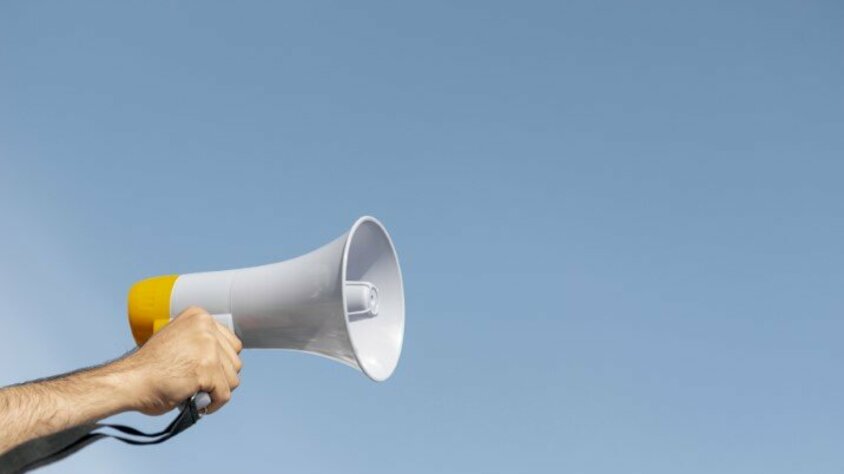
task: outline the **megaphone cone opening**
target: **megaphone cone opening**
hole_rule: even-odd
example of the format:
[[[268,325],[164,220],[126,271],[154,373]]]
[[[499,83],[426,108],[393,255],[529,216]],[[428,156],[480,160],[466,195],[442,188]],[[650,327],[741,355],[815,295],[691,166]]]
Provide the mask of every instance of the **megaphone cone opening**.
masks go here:
[[[372,380],[383,381],[390,377],[397,365],[403,344],[405,311],[403,286],[398,258],[392,241],[384,226],[374,217],[366,216],[357,220],[349,232],[346,240],[342,264],[342,274],[344,281],[342,288],[345,311],[345,321],[351,345],[359,368]],[[349,310],[361,306],[361,297],[369,298],[364,305],[369,308],[369,313],[360,318],[362,313]],[[360,287],[354,283],[364,283],[370,286],[363,296],[358,292]]]

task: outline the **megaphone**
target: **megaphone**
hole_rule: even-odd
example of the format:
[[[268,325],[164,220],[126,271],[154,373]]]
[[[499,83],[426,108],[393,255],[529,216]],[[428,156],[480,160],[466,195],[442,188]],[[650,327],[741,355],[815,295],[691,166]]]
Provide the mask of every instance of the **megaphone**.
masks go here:
[[[244,348],[276,348],[302,351],[323,356],[358,369],[375,381],[387,380],[396,368],[403,344],[405,310],[402,278],[395,248],[385,227],[376,218],[365,216],[357,220],[348,232],[318,249],[290,260],[248,268],[152,277],[135,283],[129,291],[128,304],[129,323],[135,340],[140,346],[179,313],[191,306],[201,306],[240,338]]]

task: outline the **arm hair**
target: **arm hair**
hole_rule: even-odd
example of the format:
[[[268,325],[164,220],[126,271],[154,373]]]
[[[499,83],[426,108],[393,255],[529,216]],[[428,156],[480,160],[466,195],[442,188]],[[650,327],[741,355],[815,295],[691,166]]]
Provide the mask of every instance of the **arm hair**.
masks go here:
[[[121,359],[59,375],[13,385],[0,389],[0,454],[18,445],[35,438],[48,435],[69,428],[98,420],[129,409],[127,402],[131,397],[131,372],[124,369]]]

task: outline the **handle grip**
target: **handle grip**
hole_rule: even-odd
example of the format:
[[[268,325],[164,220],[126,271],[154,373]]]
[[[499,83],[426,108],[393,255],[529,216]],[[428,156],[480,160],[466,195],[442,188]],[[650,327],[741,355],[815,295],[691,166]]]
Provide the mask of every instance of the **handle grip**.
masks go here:
[[[201,412],[209,406],[211,402],[211,398],[209,394],[205,392],[199,392],[193,396],[193,402],[198,410]]]

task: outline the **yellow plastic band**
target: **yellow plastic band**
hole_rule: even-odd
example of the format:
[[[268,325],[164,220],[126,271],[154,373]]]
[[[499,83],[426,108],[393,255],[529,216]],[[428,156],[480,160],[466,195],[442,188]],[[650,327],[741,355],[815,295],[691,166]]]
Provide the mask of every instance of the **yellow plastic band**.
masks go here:
[[[135,283],[130,289],[128,297],[128,312],[129,322],[134,339],[139,346],[146,342],[154,333],[168,323],[170,318],[170,299],[173,287],[179,275],[165,275],[145,279]]]
[[[156,319],[153,323],[153,334],[155,334],[156,333],[170,322],[169,318],[165,319]]]

